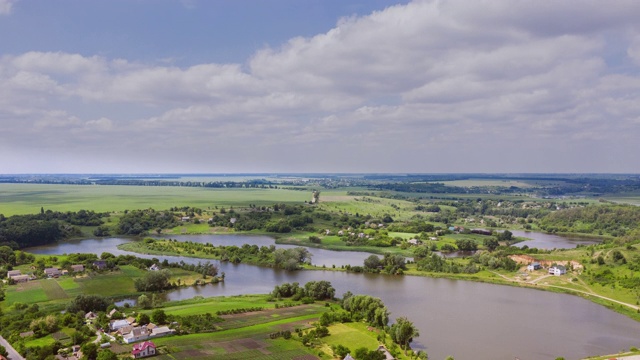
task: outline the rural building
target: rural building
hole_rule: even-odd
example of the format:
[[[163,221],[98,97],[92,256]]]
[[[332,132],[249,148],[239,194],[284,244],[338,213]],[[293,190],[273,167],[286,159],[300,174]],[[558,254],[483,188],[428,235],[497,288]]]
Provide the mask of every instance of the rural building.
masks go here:
[[[71,268],[73,272],[80,272],[84,271],[84,265],[80,264],[76,265],[71,265]]]
[[[133,328],[130,332],[123,336],[123,338],[124,342],[128,344],[139,341],[145,340],[149,338],[149,333],[146,327],[140,326],[142,327],[137,327]]]
[[[347,354],[347,356],[342,360],[356,360],[349,354]]]
[[[151,332],[150,336],[153,337],[159,337],[169,335],[174,333],[174,330],[171,329],[166,326],[162,326],[160,327],[156,327],[151,330]]]
[[[149,268],[150,271],[156,271],[160,270],[160,267],[156,264],[152,264]]]
[[[533,262],[527,266],[527,270],[530,271],[532,271],[537,270],[541,268],[541,264],[538,262]]]
[[[410,244],[414,245],[418,245],[418,240],[414,238],[415,239],[409,239],[407,242]]]
[[[385,360],[395,360],[395,359],[389,351],[384,345],[380,345],[377,350],[380,352],[382,352],[385,357]]]
[[[558,276],[566,274],[566,269],[565,267],[561,265],[556,265],[558,266],[551,267],[549,270],[549,274],[554,274],[552,275]]]
[[[116,331],[120,329],[131,325],[126,321],[128,320],[116,320],[112,322],[111,322],[110,326],[112,330],[112,331]]]
[[[235,218],[230,218],[230,222],[231,224],[235,224],[237,222],[237,218],[233,217]]]
[[[89,311],[91,312],[86,313],[85,315],[85,319],[88,320],[95,320],[93,319],[97,318],[97,314],[96,313]]]
[[[12,278],[16,276],[22,275],[20,270],[11,270],[7,272],[7,278]]]
[[[98,261],[94,261],[93,264],[94,267],[100,270],[106,269],[107,267],[107,262],[104,260],[96,260]]]
[[[21,283],[26,282],[30,280],[30,276],[28,275],[17,275],[10,278],[16,283]]]
[[[154,343],[150,341],[146,341],[141,343],[136,344],[133,346],[132,355],[135,358],[141,358],[155,355],[156,353],[156,347]]]
[[[472,229],[471,232],[476,234],[489,236],[492,235],[492,232],[488,230],[482,229]]]
[[[345,235],[344,234],[344,231],[340,230],[339,232],[338,230],[338,235],[341,236]]]
[[[123,336],[128,334],[132,331],[134,327],[130,325],[122,327],[117,330],[118,333]]]
[[[44,272],[49,278],[58,277],[62,274],[61,273],[59,269],[54,267],[55,268],[46,268],[45,267]]]
[[[189,222],[190,218],[189,216],[183,216],[181,219],[182,222]]]

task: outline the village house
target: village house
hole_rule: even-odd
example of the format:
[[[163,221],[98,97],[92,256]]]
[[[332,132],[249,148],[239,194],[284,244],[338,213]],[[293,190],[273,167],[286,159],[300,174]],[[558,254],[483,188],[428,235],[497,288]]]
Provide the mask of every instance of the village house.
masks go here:
[[[534,271],[540,269],[541,269],[541,264],[538,262],[533,262],[527,266],[527,270],[530,271]]]
[[[344,231],[340,230],[339,232],[338,230],[338,235],[341,236],[345,235],[344,234]]]
[[[93,266],[99,270],[102,270],[107,268],[107,262],[104,260],[97,260],[93,262]]]
[[[85,314],[85,319],[91,321],[97,318],[97,314],[93,312],[89,312]]]
[[[62,274],[61,273],[59,269],[54,267],[55,268],[45,268],[44,270],[44,274],[45,274],[50,278],[58,277]]]
[[[415,239],[410,239],[406,242],[413,245],[418,245],[419,241],[420,240],[418,240],[414,238]]]
[[[181,219],[182,222],[189,222],[190,218],[189,216],[183,216]]]
[[[10,279],[16,276],[22,275],[20,270],[11,270],[7,272],[7,278],[11,278]]]
[[[139,341],[145,340],[149,338],[149,333],[147,328],[143,326],[139,327],[137,327],[133,328],[130,332],[123,336],[123,341],[128,344]]]
[[[380,345],[377,350],[377,351],[382,352],[385,357],[385,360],[395,360],[395,359],[389,351],[384,345]]]
[[[120,329],[126,327],[131,325],[126,321],[128,320],[114,320],[110,325],[112,331],[116,331]]]
[[[325,235],[330,235],[331,233],[332,232],[328,229],[325,230]]]
[[[566,267],[565,267],[561,265],[556,265],[558,266],[551,267],[549,270],[549,274],[551,274],[557,276],[563,275],[566,274]]]
[[[349,354],[347,354],[343,360],[356,360]]]
[[[32,278],[28,275],[17,275],[10,278],[11,279],[16,283],[23,283],[28,281]]]
[[[132,355],[134,358],[141,358],[150,356],[154,356],[156,353],[156,347],[154,343],[150,341],[144,341],[144,342],[136,344],[133,346]]]
[[[127,335],[128,334],[132,331],[134,327],[130,325],[129,325],[122,327],[117,330],[117,333],[123,336]]]
[[[149,268],[150,271],[156,271],[160,270],[160,268],[157,264],[153,263],[155,264],[152,264]]]
[[[150,337],[159,337],[169,335],[174,333],[175,331],[171,329],[166,326],[162,326],[154,328],[151,331]]]
[[[83,272],[84,270],[84,265],[80,264],[76,264],[78,265],[71,265],[71,268],[73,272]]]

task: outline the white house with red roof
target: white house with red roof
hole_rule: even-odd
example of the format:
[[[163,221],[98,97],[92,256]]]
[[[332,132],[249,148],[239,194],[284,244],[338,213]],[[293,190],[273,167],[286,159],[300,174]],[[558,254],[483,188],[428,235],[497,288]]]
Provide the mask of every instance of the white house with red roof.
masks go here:
[[[142,358],[156,355],[156,347],[154,343],[150,341],[143,341],[145,342],[135,344],[132,350],[132,354],[134,358]]]

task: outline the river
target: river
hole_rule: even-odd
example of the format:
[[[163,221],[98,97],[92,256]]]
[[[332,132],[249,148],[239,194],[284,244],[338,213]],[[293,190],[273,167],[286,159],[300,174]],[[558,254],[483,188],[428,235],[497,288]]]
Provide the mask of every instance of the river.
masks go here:
[[[414,340],[414,348],[426,349],[431,359],[443,359],[450,354],[458,360],[471,359],[547,359],[562,356],[568,359],[577,359],[592,355],[611,353],[639,345],[640,323],[579,297],[530,289],[464,281],[406,276],[393,276],[324,271],[287,271],[241,264],[220,263],[213,260],[226,275],[226,282],[198,287],[183,288],[167,293],[168,300],[184,299],[199,295],[204,297],[253,293],[268,293],[278,284],[295,281],[303,284],[309,281],[326,280],[331,282],[340,296],[346,291],[380,297],[391,311],[393,317],[408,316],[420,330],[420,336]],[[58,254],[80,252],[99,254],[106,251],[117,255],[128,253],[115,248],[119,244],[135,240],[119,238],[84,240],[28,249],[28,251],[41,254]],[[313,262],[317,264],[319,258],[328,264],[334,255],[343,263],[345,257],[354,256],[353,264],[362,264],[361,255],[367,253],[335,252],[323,250],[327,253],[315,253]],[[234,236],[230,239],[207,236],[179,238],[192,241],[216,242],[233,241],[237,244],[268,241],[254,237]],[[154,256],[162,260],[196,262],[200,260],[190,258]]]
[[[590,245],[600,243],[601,240],[593,238],[577,237],[567,236],[563,235],[563,236],[538,232],[534,232],[517,230],[510,230],[515,237],[522,237],[532,239],[515,244],[512,246],[521,247],[526,245],[530,248],[547,249],[563,249],[574,248],[580,245]]]

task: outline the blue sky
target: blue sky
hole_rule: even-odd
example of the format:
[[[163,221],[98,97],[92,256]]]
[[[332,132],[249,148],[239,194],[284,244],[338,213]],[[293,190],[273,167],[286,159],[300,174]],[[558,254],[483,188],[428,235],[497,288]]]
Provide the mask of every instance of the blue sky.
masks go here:
[[[10,156],[0,157],[0,173],[149,172],[640,172],[638,139],[640,135],[640,1],[561,1],[553,2],[493,0],[473,2],[461,0],[274,1],[128,0],[90,1],[0,0],[0,151]]]

